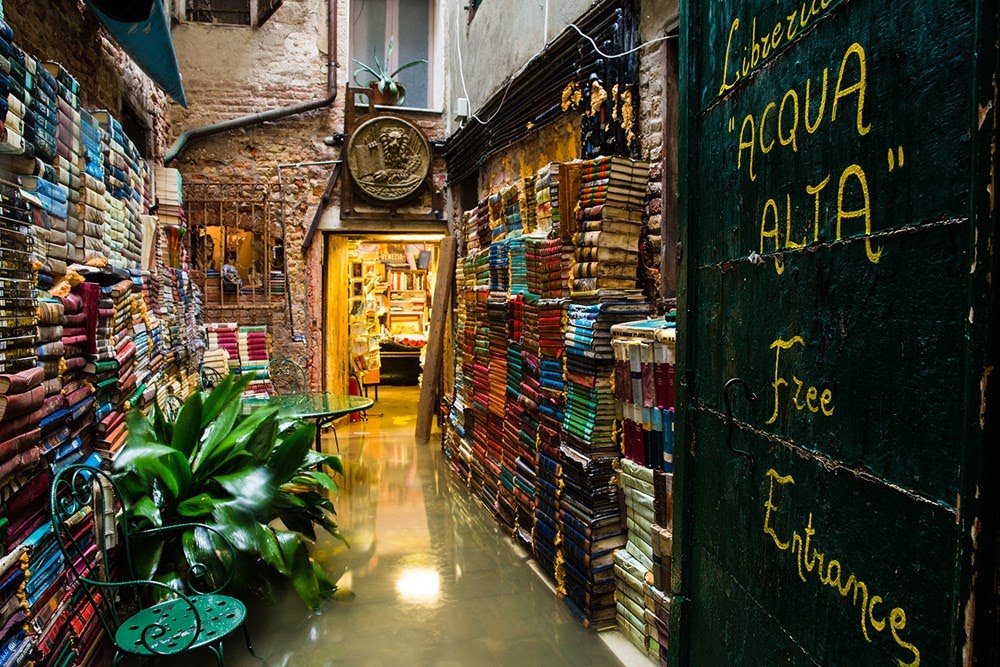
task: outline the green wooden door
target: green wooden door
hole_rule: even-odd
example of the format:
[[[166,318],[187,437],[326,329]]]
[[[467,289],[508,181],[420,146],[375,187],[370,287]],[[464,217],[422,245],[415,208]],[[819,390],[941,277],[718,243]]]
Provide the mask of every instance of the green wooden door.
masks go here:
[[[981,386],[987,373],[992,288],[987,285],[993,230],[990,160],[995,132],[994,49],[996,18],[994,3],[946,0],[691,0],[682,6],[681,272],[680,437],[686,448],[678,469],[675,531],[683,547],[675,561],[674,662],[693,665],[946,665],[962,661],[968,605],[978,458],[983,446]],[[756,402],[732,386],[733,428],[728,444],[723,386],[731,377],[744,379]]]

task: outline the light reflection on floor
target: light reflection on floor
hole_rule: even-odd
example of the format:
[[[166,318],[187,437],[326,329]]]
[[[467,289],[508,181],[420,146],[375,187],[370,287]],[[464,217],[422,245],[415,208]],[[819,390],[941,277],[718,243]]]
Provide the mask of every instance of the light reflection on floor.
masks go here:
[[[413,439],[418,388],[383,388],[368,420],[338,427],[339,441],[344,454],[345,474],[337,479],[342,494],[335,500],[339,525],[352,544],[350,550],[331,538],[321,538],[314,551],[315,557],[338,582],[340,592],[317,613],[311,615],[290,591],[278,591],[276,604],[259,603],[250,607],[250,628],[257,651],[273,667],[308,667],[330,665],[546,665],[615,665],[618,661],[597,634],[583,627],[532,570],[491,518],[452,478],[444,463],[437,431],[428,445],[418,447]],[[226,643],[227,663],[239,667],[257,665],[239,640]],[[324,438],[324,447],[334,448],[332,435]],[[197,659],[211,665],[209,654],[199,654]]]

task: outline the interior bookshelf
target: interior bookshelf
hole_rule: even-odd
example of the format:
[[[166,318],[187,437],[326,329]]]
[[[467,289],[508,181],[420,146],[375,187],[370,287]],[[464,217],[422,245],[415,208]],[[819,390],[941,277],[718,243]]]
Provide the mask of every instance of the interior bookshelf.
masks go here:
[[[427,283],[427,272],[423,270],[399,270],[391,269],[387,271],[388,320],[386,324],[391,334],[395,335],[406,334],[424,334],[426,329]]]
[[[382,318],[386,313],[383,299],[384,287],[380,282],[375,262],[355,260],[351,262],[349,288],[349,330],[351,349],[351,370],[357,372],[364,384],[375,384],[379,383],[380,354],[379,341],[382,331]]]

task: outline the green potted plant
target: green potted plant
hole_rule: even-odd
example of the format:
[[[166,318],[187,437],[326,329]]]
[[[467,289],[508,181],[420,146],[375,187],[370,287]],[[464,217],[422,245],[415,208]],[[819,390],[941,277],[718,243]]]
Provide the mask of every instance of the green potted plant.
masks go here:
[[[269,573],[288,578],[307,606],[314,610],[337,589],[309,552],[319,527],[346,543],[333,519],[334,506],[325,492],[338,490],[334,480],[316,466],[326,465],[342,473],[340,457],[312,451],[316,425],[301,420],[280,418],[276,408],[261,407],[243,416],[239,398],[252,377],[228,375],[209,392],[196,392],[186,400],[172,423],[156,407],[148,418],[135,409],[128,416],[129,440],[115,461],[115,480],[121,491],[127,516],[139,529],[195,522],[216,527],[231,540],[237,551],[235,592],[252,591],[270,598]],[[187,530],[175,540],[148,541],[131,545],[137,576],[173,585],[191,575],[189,563],[205,563],[207,553],[219,551],[208,530]]]
[[[357,85],[371,88],[374,103],[394,106],[401,105],[405,98],[405,90],[403,85],[395,79],[400,72],[418,65],[427,63],[427,59],[416,59],[401,65],[391,72],[388,70],[393,48],[393,38],[389,37],[387,45],[384,62],[381,62],[373,48],[373,56],[374,64],[370,65],[354,59],[355,63],[361,67],[354,72],[354,80]],[[366,74],[368,81],[362,84],[358,77],[362,74]]]

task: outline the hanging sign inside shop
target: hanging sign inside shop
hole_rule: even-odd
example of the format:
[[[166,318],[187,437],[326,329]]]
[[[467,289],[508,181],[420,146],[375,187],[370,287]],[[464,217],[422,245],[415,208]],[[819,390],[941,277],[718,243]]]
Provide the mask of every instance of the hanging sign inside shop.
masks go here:
[[[391,116],[379,116],[362,123],[352,135],[347,146],[347,164],[355,185],[365,197],[376,203],[398,203],[411,197],[419,191],[428,175],[430,167],[430,146],[425,136],[416,126],[402,118]]]

